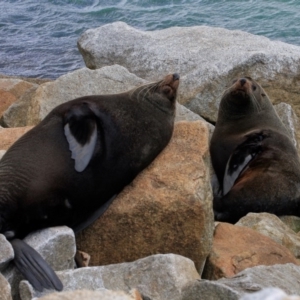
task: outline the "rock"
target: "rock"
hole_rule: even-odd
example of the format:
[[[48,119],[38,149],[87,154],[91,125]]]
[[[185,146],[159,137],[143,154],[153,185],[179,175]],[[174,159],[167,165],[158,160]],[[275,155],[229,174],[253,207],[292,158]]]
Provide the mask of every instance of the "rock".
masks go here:
[[[286,293],[290,295],[292,294],[299,295],[300,293],[300,287],[298,283],[300,280],[300,267],[290,263],[288,264],[281,264],[269,266],[259,266],[248,268],[241,272],[230,278],[223,278],[215,281],[201,280],[196,280],[187,284],[182,291],[182,300],[198,300],[202,299],[209,300],[230,300],[245,299],[258,300],[256,297],[255,292],[271,287],[277,287],[281,289]],[[258,299],[271,300],[275,300],[278,298],[260,298]]]
[[[103,290],[97,291],[81,290],[77,290],[75,291],[53,293],[45,296],[41,298],[38,299],[43,300],[95,300],[99,299],[103,300],[142,300],[142,298],[133,297],[121,291],[117,291]]]
[[[294,216],[280,216],[281,221],[284,223],[295,232],[298,233],[300,230],[300,217]]]
[[[276,288],[267,288],[255,293],[243,296],[240,300],[300,300],[300,296],[288,296],[285,292],[280,289]]]
[[[202,117],[197,114],[196,114],[182,105],[177,102],[176,105],[176,115],[175,122],[184,121],[196,121],[200,120],[205,121]],[[213,126],[212,124],[211,126]]]
[[[0,299],[3,300],[12,300],[11,292],[11,288],[9,283],[8,282],[2,274],[0,274]]]
[[[189,282],[183,289],[182,292],[182,300],[199,300],[203,299],[208,300],[238,300],[240,295],[239,293],[225,285],[220,284],[216,281],[198,280]]]
[[[0,234],[0,271],[4,270],[5,268],[8,264],[14,257],[14,252],[12,247],[10,243],[9,243],[4,235]]]
[[[37,86],[35,84],[24,81],[19,79],[5,78],[1,78],[0,81],[0,116],[2,116],[3,112],[13,103],[18,100],[18,98],[25,94],[29,90],[35,86]]]
[[[298,117],[297,116],[290,105],[286,103],[280,103],[274,106],[274,107],[278,115],[288,131],[289,132],[293,142],[299,153],[300,153],[299,145],[298,145],[297,141],[299,138],[300,129]]]
[[[38,86],[39,85],[33,85],[33,86],[21,95],[18,99],[18,100],[11,104],[3,114],[1,119],[1,123],[2,123],[4,127],[23,127],[27,125],[28,124],[28,120],[27,120],[29,112],[31,101],[32,98]]]
[[[197,270],[201,273],[204,262],[210,251],[214,225],[212,207],[212,195],[209,181],[208,132],[207,124],[201,121],[194,122],[179,122],[175,124],[175,129],[171,142],[149,167],[139,174],[134,181],[121,192],[106,212],[91,226],[77,235],[76,240],[78,249],[91,254],[91,260],[90,265],[104,265],[134,260],[157,253],[174,253],[190,258],[195,262]]]
[[[53,108],[60,104],[79,97],[96,94],[111,94],[124,92],[142,84],[146,83],[146,81],[129,72],[123,67],[116,65],[108,67],[104,67],[98,70],[90,70],[86,68],[80,69],[62,76],[52,82],[48,82],[39,86],[35,93],[31,102],[31,106],[28,117],[28,125],[35,125],[41,121]]]
[[[89,254],[82,251],[77,251],[75,256],[75,260],[78,267],[88,267],[89,265],[90,260],[90,256]]]
[[[296,110],[297,115],[300,116],[300,104],[299,100],[300,84],[299,79],[300,47],[277,41],[272,41],[265,37],[251,34],[243,31],[204,26],[184,27],[176,27],[153,31],[144,31],[136,29],[122,22],[115,22],[94,29],[90,29],[81,35],[78,41],[78,47],[84,59],[86,66],[92,69],[100,68],[106,65],[118,64],[124,66],[131,72],[142,78],[153,80],[167,73],[176,72],[181,75],[181,88],[179,92],[179,102],[207,120],[216,121],[217,114],[220,98],[228,83],[233,79],[244,74],[252,77],[262,84],[268,94],[275,103],[284,102],[291,104]]]
[[[277,243],[284,246],[292,252],[296,258],[300,259],[300,236],[298,235],[291,229],[286,225],[276,216],[272,214],[266,213],[248,213],[245,217],[241,218],[236,225],[250,228],[270,238]]]
[[[25,126],[27,127],[11,128],[0,128],[0,149],[2,150],[6,150],[18,139],[24,134],[32,128],[32,126]]]
[[[268,265],[292,263],[299,264],[297,260],[291,252],[283,246],[278,244],[271,239],[249,228],[219,222],[215,229],[212,250],[207,260],[202,276],[204,279],[215,280],[224,277],[231,277],[245,269],[260,265]]]
[[[300,281],[300,267],[290,263],[288,264],[281,264],[270,266],[258,266],[251,268],[249,268],[243,271],[231,278],[224,278],[215,282],[225,285],[238,292],[241,296],[248,293],[253,293],[261,290],[268,287],[277,287],[281,289],[288,294],[300,295],[300,285],[295,283]]]
[[[40,254],[48,263],[55,271],[70,269],[74,268],[75,244],[74,232],[69,228],[65,226],[55,227],[49,228],[42,230],[37,231],[27,236],[24,240],[27,243],[40,253]],[[12,263],[11,265],[2,272],[10,284],[12,289],[12,294],[14,299],[19,299],[18,294],[19,287],[19,283],[22,279],[22,276]]]
[[[196,114],[184,106],[180,104],[177,101],[176,106],[176,113],[175,122],[184,121],[195,121],[200,120],[204,121],[207,125],[209,130],[209,141],[211,137],[215,127],[200,116],[197,114]]]
[[[99,290],[99,289],[120,290],[128,293],[132,288],[136,288],[139,292],[153,300],[163,300],[168,299],[177,300],[181,300],[181,290],[188,282],[200,278],[195,268],[194,264],[191,260],[181,256],[173,254],[162,255],[158,254],[135,261],[135,262],[96,267],[89,267],[57,272],[64,285],[64,291],[80,289]],[[34,297],[40,297],[52,291],[45,291],[41,293],[33,290],[31,285],[26,281],[22,281],[20,285],[20,292],[22,296],[22,300],[28,300]]]

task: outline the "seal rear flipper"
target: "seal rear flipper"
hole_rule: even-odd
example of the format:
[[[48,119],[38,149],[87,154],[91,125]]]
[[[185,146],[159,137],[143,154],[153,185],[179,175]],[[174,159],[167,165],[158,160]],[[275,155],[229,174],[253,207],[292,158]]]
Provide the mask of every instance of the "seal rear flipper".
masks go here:
[[[234,151],[229,158],[226,166],[225,171],[223,182],[223,195],[225,195],[229,192],[240,175],[246,170],[250,163],[262,150],[262,141],[266,136],[261,132],[259,133],[254,133],[247,136],[247,140],[238,146]]]
[[[117,194],[116,194],[102,205],[101,207],[94,212],[83,222],[73,227],[73,231],[76,233],[80,232],[81,231],[86,228],[97,220],[108,208],[115,198],[116,198]]]
[[[60,292],[63,288],[63,284],[52,269],[47,263],[40,255],[37,251],[23,241],[18,239],[15,239],[10,242],[13,248],[15,256],[14,259],[14,263],[17,268],[20,272],[31,284],[36,290],[41,291],[45,288],[46,289],[54,289]]]
[[[69,148],[72,154],[71,156],[75,161],[75,167],[76,171],[81,172],[86,168],[90,161],[94,152],[95,147],[97,139],[97,128],[96,119],[93,111],[89,107],[88,103],[85,102],[78,105],[72,106],[64,116],[64,133],[69,144]]]

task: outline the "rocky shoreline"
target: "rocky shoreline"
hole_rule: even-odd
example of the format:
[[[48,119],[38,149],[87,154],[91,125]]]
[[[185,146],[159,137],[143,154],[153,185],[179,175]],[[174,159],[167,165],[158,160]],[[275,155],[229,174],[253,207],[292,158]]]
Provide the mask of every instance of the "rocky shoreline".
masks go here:
[[[214,128],[220,97],[228,82],[238,75],[248,75],[260,82],[270,97],[280,117],[289,130],[299,151],[300,80],[300,47],[295,46],[242,32],[202,26],[186,28],[173,28],[150,32],[139,31],[120,21],[85,32],[78,41],[78,46],[87,66],[53,80],[42,80],[0,76],[0,113],[1,117],[0,140],[0,157],[15,140],[41,121],[51,109],[63,102],[85,95],[119,93],[174,72],[180,73],[181,77],[175,128],[172,140],[156,160],[122,191],[105,214],[91,226],[75,237],[73,231],[66,227],[49,228],[32,234],[26,238],[28,243],[37,249],[58,274],[65,287],[62,293],[52,291],[36,292],[27,281],[23,281],[12,263],[13,252],[8,242],[0,234],[0,287],[3,299],[100,299],[144,299],[160,300],[171,299],[179,300],[214,299],[265,299],[267,295],[277,295],[279,299],[300,299],[300,297],[287,295],[300,295],[300,288],[297,283],[300,279],[300,218],[292,216],[277,217],[270,214],[248,214],[235,225],[213,222],[211,179],[213,175],[209,155],[209,139]],[[81,268],[75,268],[74,259],[77,248],[77,258],[81,256]]]

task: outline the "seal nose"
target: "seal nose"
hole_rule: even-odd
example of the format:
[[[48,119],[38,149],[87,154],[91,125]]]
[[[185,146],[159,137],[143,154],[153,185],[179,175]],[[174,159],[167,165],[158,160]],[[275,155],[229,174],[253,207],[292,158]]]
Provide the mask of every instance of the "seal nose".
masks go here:
[[[180,79],[180,75],[178,73],[174,73],[173,76],[173,80],[175,81]]]
[[[246,79],[245,78],[241,78],[243,79],[240,79],[240,83],[242,87],[246,82]]]

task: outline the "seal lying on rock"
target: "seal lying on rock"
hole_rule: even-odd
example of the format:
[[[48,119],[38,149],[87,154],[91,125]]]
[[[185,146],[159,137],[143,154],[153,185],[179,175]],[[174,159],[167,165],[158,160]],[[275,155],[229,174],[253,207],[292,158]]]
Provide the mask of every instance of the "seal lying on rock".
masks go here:
[[[0,231],[10,240],[15,252],[14,263],[26,279],[30,281],[35,289],[52,288],[62,290],[62,284],[56,275],[35,250],[20,239],[35,230],[52,226],[67,225],[77,232],[90,224],[103,213],[118,193],[135,178],[137,174],[150,164],[169,142],[172,136],[175,114],[177,88],[179,84],[179,75],[173,74],[158,82],[142,86],[122,94],[88,96],[76,99],[60,105],[51,111],[42,122],[24,135],[7,151],[0,162]]]
[[[285,127],[279,118],[265,92],[260,85],[249,77],[245,77],[234,81],[231,87],[224,92],[221,101],[216,126],[211,140],[210,149],[211,159],[220,187],[220,194],[214,196],[214,208],[216,220],[234,223],[249,212],[267,212],[279,215],[300,215],[300,164],[297,151]]]

